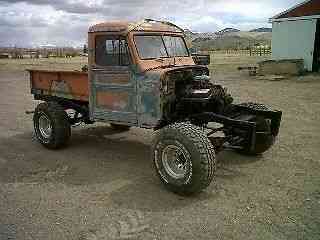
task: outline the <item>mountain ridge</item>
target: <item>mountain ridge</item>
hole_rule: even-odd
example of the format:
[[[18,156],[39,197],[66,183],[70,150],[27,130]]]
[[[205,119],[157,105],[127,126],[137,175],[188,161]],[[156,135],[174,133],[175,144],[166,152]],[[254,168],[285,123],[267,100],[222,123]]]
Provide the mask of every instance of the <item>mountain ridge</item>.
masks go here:
[[[234,28],[227,28],[214,32],[193,32],[189,29],[185,29],[186,38],[190,45],[194,48],[202,50],[215,49],[245,49],[260,45],[267,46],[271,46],[272,33],[272,29],[270,28],[261,27],[247,31],[242,31],[238,29]]]

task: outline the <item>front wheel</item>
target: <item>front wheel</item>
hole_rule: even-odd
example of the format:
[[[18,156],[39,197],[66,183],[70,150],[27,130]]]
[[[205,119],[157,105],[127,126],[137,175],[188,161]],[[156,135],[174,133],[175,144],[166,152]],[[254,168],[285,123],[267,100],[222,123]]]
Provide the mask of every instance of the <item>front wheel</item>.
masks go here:
[[[183,123],[176,123],[165,127],[157,131],[152,146],[153,159],[156,171],[164,185],[170,190],[179,194],[189,194],[198,193],[209,185],[213,178],[216,167],[215,152],[211,143],[201,128],[191,124],[181,122]]]

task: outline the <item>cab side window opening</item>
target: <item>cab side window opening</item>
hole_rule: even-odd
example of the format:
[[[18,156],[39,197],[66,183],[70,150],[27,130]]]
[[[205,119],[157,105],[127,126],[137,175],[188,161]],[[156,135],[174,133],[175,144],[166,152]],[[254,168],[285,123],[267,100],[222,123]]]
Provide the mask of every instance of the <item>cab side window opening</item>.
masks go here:
[[[96,41],[95,58],[96,64],[103,66],[128,66],[130,62],[129,59],[128,48],[127,43],[125,39],[116,37],[108,36],[98,36],[96,37]]]

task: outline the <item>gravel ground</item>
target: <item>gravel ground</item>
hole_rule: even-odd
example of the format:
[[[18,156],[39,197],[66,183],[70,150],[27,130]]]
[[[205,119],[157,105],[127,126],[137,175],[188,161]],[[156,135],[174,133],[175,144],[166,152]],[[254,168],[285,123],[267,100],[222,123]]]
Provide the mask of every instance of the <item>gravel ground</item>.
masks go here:
[[[68,148],[58,151],[51,151],[43,148],[33,137],[32,116],[24,114],[25,110],[32,110],[36,105],[30,94],[28,76],[22,69],[30,67],[65,67],[65,63],[51,60],[28,63],[24,59],[21,63],[0,61],[0,239],[74,239],[91,240],[114,239],[302,239],[320,239],[320,138],[320,75],[315,75],[276,81],[263,80],[257,77],[248,77],[247,73],[236,72],[232,66],[240,59],[233,59],[231,66],[228,61],[216,63],[228,67],[214,70],[214,80],[228,87],[236,101],[253,101],[265,103],[284,112],[280,135],[276,145],[262,157],[245,157],[228,150],[218,155],[219,166],[215,180],[206,191],[197,196],[185,198],[167,191],[163,188],[154,171],[150,158],[149,146],[152,138],[152,131],[134,128],[128,132],[115,132],[107,125],[81,126],[74,129],[72,139]],[[77,59],[75,64],[80,66],[83,60]]]

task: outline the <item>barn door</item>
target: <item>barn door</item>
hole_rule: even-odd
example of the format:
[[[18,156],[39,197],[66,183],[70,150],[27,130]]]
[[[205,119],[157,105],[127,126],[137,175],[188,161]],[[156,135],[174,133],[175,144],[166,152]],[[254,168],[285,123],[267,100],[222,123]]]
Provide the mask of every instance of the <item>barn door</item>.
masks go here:
[[[102,35],[97,35],[95,41],[95,63],[92,67],[90,76],[91,82],[90,111],[91,117],[95,120],[99,120],[112,122],[113,121],[125,124],[134,125],[137,123],[136,104],[136,83],[131,69],[128,49],[126,39],[118,36]]]
[[[315,39],[314,51],[313,60],[313,71],[320,71],[320,19],[318,19],[317,22],[316,32]]]

